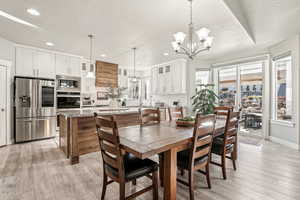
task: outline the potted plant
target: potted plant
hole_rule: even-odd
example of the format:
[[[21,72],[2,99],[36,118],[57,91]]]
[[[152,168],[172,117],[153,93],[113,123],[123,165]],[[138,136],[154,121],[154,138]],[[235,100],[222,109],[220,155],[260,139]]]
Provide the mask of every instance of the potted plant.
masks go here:
[[[193,110],[194,112],[203,114],[204,115],[212,114],[214,113],[214,109],[217,104],[217,102],[219,98],[215,93],[213,90],[214,85],[212,84],[202,84],[201,83],[199,91],[197,88],[196,90],[196,94],[190,98],[194,101],[192,102]]]

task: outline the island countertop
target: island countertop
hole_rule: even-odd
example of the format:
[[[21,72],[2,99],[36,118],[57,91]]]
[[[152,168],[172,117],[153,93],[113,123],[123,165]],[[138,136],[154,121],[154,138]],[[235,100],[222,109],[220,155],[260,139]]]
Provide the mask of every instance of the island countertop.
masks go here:
[[[83,117],[93,117],[96,112],[98,116],[99,115],[103,116],[106,115],[119,115],[124,114],[139,113],[138,108],[97,108],[85,108],[81,109],[60,110],[56,113],[59,115],[62,115],[68,118]]]

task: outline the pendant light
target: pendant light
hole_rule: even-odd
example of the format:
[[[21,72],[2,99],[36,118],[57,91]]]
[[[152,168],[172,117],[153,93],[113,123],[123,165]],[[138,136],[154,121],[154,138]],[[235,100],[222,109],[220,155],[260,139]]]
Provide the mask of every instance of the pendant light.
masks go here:
[[[95,78],[94,71],[94,65],[92,61],[92,51],[93,45],[92,47],[93,37],[95,37],[91,34],[87,36],[90,38],[90,61],[89,59],[90,63],[90,68],[89,72],[88,72],[86,77],[89,78]]]
[[[139,79],[140,78],[136,76],[136,47],[132,48],[133,52],[133,56],[134,70],[134,75],[130,77],[128,78],[130,78],[130,82],[135,83],[137,83]]]

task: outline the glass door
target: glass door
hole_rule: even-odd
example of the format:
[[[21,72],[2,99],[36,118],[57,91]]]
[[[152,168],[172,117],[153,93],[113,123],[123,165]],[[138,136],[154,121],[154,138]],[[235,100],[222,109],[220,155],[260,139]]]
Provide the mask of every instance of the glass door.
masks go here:
[[[218,72],[218,78],[219,82],[218,86],[219,100],[219,105],[222,106],[230,106],[235,107],[237,102],[236,100],[237,88],[237,67],[235,66],[232,66],[221,69]]]
[[[263,62],[257,62],[255,63],[251,63],[243,64],[239,66],[240,81],[239,80],[240,89],[239,94],[240,108],[242,108],[242,117],[243,122],[240,131],[248,136],[263,136],[262,130],[263,114],[263,106],[262,108],[263,102]]]

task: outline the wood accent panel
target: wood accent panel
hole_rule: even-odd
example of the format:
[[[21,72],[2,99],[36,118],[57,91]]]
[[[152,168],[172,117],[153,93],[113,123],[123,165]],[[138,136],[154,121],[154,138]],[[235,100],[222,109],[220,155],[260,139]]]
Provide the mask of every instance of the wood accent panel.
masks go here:
[[[100,61],[96,61],[96,87],[108,87],[117,88],[118,86],[118,64],[116,64]]]
[[[71,118],[70,121],[70,148],[71,160],[71,164],[75,164],[79,162],[79,156],[85,154],[98,151],[100,150],[99,147],[98,139],[96,129],[96,125],[95,118],[93,117],[87,117],[83,118]]]
[[[59,117],[60,130],[59,141],[59,146],[66,155],[68,159],[69,157],[69,144],[70,146],[69,136],[70,132],[68,131],[70,130],[69,125],[69,119],[62,115],[61,115],[57,117]]]

